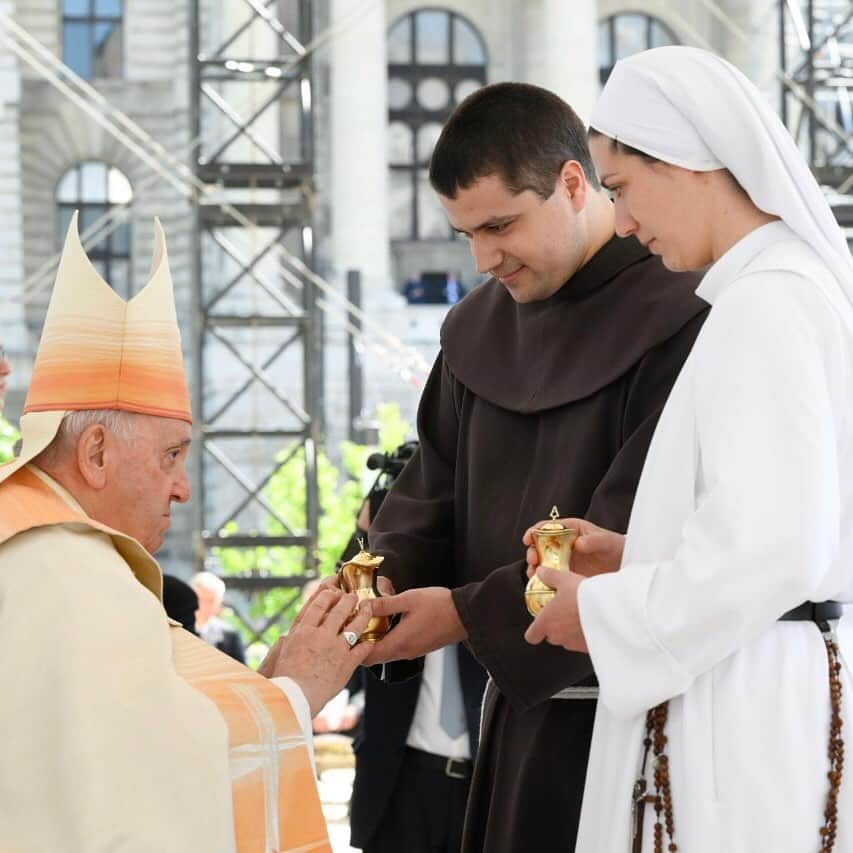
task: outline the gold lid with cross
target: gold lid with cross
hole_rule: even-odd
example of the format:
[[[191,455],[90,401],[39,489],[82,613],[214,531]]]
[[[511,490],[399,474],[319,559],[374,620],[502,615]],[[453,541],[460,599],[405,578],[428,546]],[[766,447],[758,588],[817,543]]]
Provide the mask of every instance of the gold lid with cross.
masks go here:
[[[559,531],[568,529],[562,523],[557,520],[559,517],[559,511],[556,505],[553,505],[550,514],[550,521],[544,523],[537,529],[543,531]]]
[[[380,556],[374,555],[365,549],[363,538],[359,537],[357,540],[360,548],[360,551],[344,564],[349,563],[353,563],[360,566],[364,566],[377,567],[381,565],[385,558],[384,556]]]

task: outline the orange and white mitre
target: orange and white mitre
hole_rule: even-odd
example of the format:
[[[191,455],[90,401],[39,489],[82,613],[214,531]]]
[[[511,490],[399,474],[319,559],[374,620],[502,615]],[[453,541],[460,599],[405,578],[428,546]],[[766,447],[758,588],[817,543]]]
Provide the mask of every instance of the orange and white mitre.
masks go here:
[[[96,271],[79,240],[76,211],[68,229],[25,402],[21,428],[24,445],[21,455],[9,466],[0,469],[0,481],[36,456],[52,441],[66,412],[80,410],[120,410],[183,420],[192,424],[192,417],[164,232],[158,219],[154,219],[155,239],[150,277],[144,288],[128,301],[123,300]]]
[[[168,620],[161,604],[162,577],[158,564],[138,542],[91,519],[70,493],[31,462],[53,440],[66,413],[77,410],[119,410],[192,421],[164,234],[156,220],[152,271],[146,286],[129,302],[120,298],[94,269],[80,242],[75,214],[67,235],[21,422],[23,444],[19,456],[0,468],[0,644],[24,651],[0,656],[0,683],[10,687],[0,709],[0,849],[208,851],[250,853],[330,851],[306,735],[307,703],[294,685],[269,680],[240,665]]]

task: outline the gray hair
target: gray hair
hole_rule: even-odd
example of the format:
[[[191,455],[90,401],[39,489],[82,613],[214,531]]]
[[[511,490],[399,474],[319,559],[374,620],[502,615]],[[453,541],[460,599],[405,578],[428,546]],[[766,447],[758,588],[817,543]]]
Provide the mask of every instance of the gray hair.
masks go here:
[[[119,410],[106,410],[84,410],[67,412],[64,417],[52,442],[33,461],[37,466],[48,469],[59,464],[65,455],[75,447],[83,432],[92,425],[101,425],[122,442],[126,444],[133,438],[137,425],[136,421],[140,416],[135,413]]]
[[[202,571],[194,575],[189,581],[189,585],[195,589],[202,588],[206,589],[214,593],[220,600],[224,599],[226,588],[225,582],[219,576],[207,571]]]

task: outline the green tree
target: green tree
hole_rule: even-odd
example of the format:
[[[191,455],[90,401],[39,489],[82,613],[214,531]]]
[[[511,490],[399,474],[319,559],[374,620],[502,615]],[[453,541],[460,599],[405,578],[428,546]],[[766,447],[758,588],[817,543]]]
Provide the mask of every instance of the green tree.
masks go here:
[[[16,428],[0,415],[0,464],[9,460],[14,456],[13,449],[15,444],[20,436]]]
[[[345,441],[339,445],[341,467],[336,466],[322,449],[316,456],[320,512],[316,558],[320,577],[333,574],[338,560],[354,530],[356,517],[364,497],[363,478],[367,456],[378,448]],[[299,608],[305,560],[305,548],[273,548],[260,546],[252,548],[217,547],[213,552],[222,567],[224,576],[253,574],[294,578],[294,586],[274,589],[255,596],[250,605],[248,619],[261,630],[262,641],[269,646],[289,627]],[[289,450],[282,451],[277,458],[283,464],[264,489],[263,494],[278,517],[268,516],[264,532],[274,536],[306,528],[306,493],[304,451],[300,448],[288,457]],[[398,405],[391,403],[378,406],[379,446],[385,453],[394,450],[411,432],[411,428],[402,417]],[[238,618],[229,615],[229,620],[242,631],[247,642],[254,638]],[[231,521],[223,532],[233,535],[238,532],[237,524]]]

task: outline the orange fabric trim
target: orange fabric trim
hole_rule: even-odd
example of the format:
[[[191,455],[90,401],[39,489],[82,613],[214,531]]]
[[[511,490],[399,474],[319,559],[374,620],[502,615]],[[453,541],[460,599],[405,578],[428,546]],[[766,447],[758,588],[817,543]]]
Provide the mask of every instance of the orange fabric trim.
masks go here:
[[[0,544],[25,531],[42,526],[85,521],[84,517],[77,514],[63,499],[47,486],[34,474],[26,468],[22,468],[0,485]]]
[[[235,834],[239,853],[266,853],[271,850],[287,853],[330,853],[331,849],[316,787],[313,769],[298,719],[280,689],[261,676],[213,649],[201,640],[182,630],[176,630],[173,645],[175,666],[181,677],[204,694],[218,707],[229,728]]]

